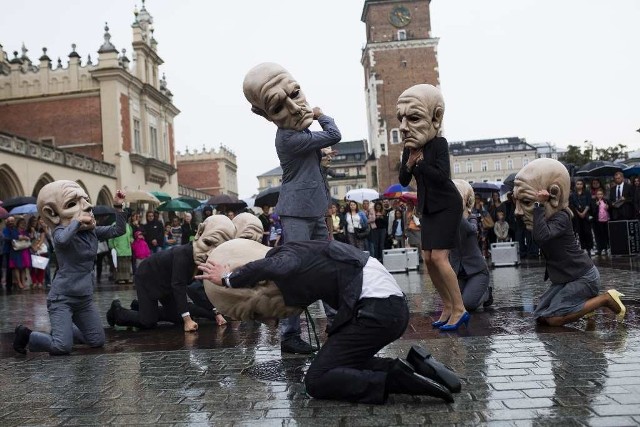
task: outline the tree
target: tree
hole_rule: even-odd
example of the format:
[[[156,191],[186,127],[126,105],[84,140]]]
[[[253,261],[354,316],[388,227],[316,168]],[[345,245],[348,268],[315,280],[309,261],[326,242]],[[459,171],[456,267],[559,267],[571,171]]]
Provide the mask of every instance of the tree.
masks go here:
[[[598,160],[613,161],[620,160],[624,160],[628,159],[628,152],[625,151],[628,146],[621,144],[603,149],[596,149],[596,155]]]
[[[579,146],[569,145],[566,152],[558,159],[566,164],[573,164],[578,168],[591,161],[591,156],[592,152],[590,147],[585,147],[584,152]]]

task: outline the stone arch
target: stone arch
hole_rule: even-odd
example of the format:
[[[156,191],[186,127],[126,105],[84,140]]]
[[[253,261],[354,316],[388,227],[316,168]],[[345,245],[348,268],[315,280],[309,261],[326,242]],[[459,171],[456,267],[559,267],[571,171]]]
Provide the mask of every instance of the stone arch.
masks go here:
[[[47,184],[52,182],[55,180],[47,173],[43,173],[38,180],[35,185],[33,189],[32,196],[37,198],[38,195],[40,190]]]
[[[6,164],[2,164],[0,167],[0,182],[4,183],[0,187],[0,200],[5,200],[12,197],[24,196],[25,195],[23,187],[19,179],[11,167]]]
[[[105,205],[110,206],[113,202],[113,196],[110,190],[105,186],[103,186],[100,190],[98,196],[96,200],[96,205]]]

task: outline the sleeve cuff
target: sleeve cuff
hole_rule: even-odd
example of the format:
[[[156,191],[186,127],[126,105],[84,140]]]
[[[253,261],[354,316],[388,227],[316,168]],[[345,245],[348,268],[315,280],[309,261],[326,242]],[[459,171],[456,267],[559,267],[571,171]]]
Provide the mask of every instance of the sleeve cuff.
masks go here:
[[[188,316],[190,316],[190,312],[189,313],[188,311],[183,313],[182,312],[181,317],[184,318]]]

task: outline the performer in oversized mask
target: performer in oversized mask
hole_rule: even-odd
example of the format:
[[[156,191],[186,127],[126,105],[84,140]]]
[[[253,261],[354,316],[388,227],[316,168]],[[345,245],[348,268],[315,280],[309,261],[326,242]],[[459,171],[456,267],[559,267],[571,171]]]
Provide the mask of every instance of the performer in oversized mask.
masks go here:
[[[312,362],[305,377],[307,393],[316,398],[380,404],[385,402],[390,393],[437,396],[448,402],[454,401],[451,392],[460,392],[460,382],[454,374],[419,347],[412,348],[406,360],[374,357],[380,349],[402,336],[408,324],[409,312],[405,296],[393,277],[380,262],[354,247],[337,241],[310,241],[286,242],[281,246],[269,249],[254,241],[235,239],[221,245],[212,252],[207,262],[199,266],[209,295],[216,299],[217,291],[246,291],[246,297],[238,304],[230,306],[228,310],[237,310],[242,303],[243,312],[235,311],[237,317],[250,318],[288,315],[291,310],[301,310],[320,299],[337,308],[337,313],[328,333],[329,337]],[[263,293],[261,297],[253,298],[265,285],[256,283],[266,281],[270,291]],[[219,305],[219,309],[227,315],[226,308]]]
[[[443,310],[439,319],[431,324],[445,331],[458,329],[462,324],[467,324],[470,317],[465,308],[455,274],[449,262],[449,250],[455,247],[462,214],[462,200],[451,179],[448,144],[441,134],[444,111],[444,101],[439,89],[429,84],[420,84],[411,87],[402,93],[397,102],[397,114],[404,146],[399,177],[399,182],[406,187],[414,176],[417,184],[418,200],[415,213],[421,216],[421,235],[423,256],[429,275],[443,302]]]
[[[93,207],[85,190],[74,181],[60,180],[47,184],[40,190],[37,200],[38,213],[52,230],[52,238],[58,266],[58,270],[52,282],[51,289],[47,297],[47,303],[51,326],[51,334],[33,332],[27,327],[20,325],[15,328],[14,349],[18,352],[25,354],[27,349],[34,352],[46,351],[53,355],[70,354],[74,341],[85,343],[92,347],[100,347],[104,345],[105,335],[100,316],[92,299],[94,284],[93,270],[97,251],[98,240],[105,240],[124,234],[126,225],[126,214],[122,210],[125,193],[118,190],[114,199],[114,206],[116,210],[116,224],[109,226],[97,226],[93,213]]]
[[[579,247],[574,235],[569,207],[570,177],[564,165],[554,159],[542,158],[530,162],[519,171],[514,180],[514,197],[516,201],[516,215],[522,216],[527,229],[532,230],[533,238],[540,247],[544,257],[546,269],[544,280],[551,279],[551,284],[548,290],[542,295],[534,313],[537,322],[557,327],[575,321],[601,307],[606,307],[617,314],[619,320],[623,320],[626,310],[620,298],[622,294],[612,288],[605,293],[600,294],[601,286],[599,272],[586,252]]]
[[[333,119],[325,114],[319,107],[311,108],[298,82],[280,65],[273,63],[262,63],[251,69],[245,77],[243,84],[243,92],[252,107],[253,112],[274,123],[278,128],[276,132],[275,145],[283,172],[281,188],[277,205],[274,212],[280,216],[283,240],[287,242],[313,240],[327,240],[329,236],[325,220],[325,214],[331,201],[325,177],[321,170],[322,149],[337,144],[341,138],[340,132]],[[291,353],[312,353],[312,347],[300,338],[300,318],[294,317],[280,321],[280,330],[282,341],[281,351]],[[320,125],[323,131],[310,131],[309,128],[315,119]]]

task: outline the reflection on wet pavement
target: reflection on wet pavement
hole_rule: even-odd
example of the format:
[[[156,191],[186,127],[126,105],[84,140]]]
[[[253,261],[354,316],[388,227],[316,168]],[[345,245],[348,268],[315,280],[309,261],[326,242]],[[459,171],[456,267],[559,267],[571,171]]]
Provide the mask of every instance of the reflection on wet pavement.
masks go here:
[[[29,291],[0,296],[0,425],[146,424],[201,425],[302,424],[387,425],[504,423],[508,425],[636,425],[640,423],[640,282],[638,258],[598,259],[604,289],[615,287],[626,295],[628,317],[620,325],[609,312],[602,311],[593,318],[560,328],[536,326],[531,314],[538,296],[547,288],[542,280],[543,268],[538,260],[525,260],[519,268],[505,267],[492,270],[495,306],[473,314],[469,327],[453,333],[441,333],[429,325],[441,308],[426,274],[413,272],[395,275],[410,300],[411,322],[402,339],[386,347],[380,354],[391,357],[404,356],[412,344],[424,345],[435,357],[453,367],[463,380],[463,390],[450,405],[428,397],[392,396],[388,405],[374,406],[312,400],[307,397],[301,380],[311,358],[280,354],[278,330],[273,323],[231,322],[222,328],[203,320],[196,334],[185,334],[181,329],[167,325],[147,331],[107,327],[107,344],[103,350],[78,346],[71,357],[54,357],[44,354],[16,355],[11,347],[13,327],[19,322],[38,330],[49,329],[44,294]],[[114,297],[126,304],[136,295],[133,287],[109,284],[99,287],[94,298],[103,314]],[[310,307],[319,331],[324,331],[325,319],[319,304]]]

